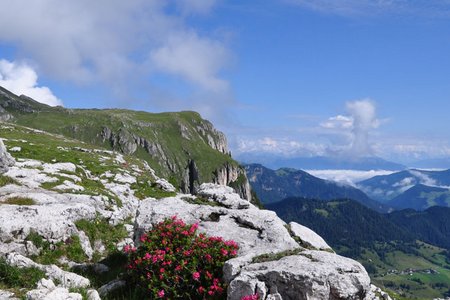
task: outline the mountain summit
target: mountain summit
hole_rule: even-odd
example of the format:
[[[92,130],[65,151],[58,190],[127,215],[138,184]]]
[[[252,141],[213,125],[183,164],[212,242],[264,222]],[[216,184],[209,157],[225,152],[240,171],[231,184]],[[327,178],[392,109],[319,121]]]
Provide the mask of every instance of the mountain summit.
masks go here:
[[[53,107],[37,102],[26,96],[18,96],[0,87],[0,120],[61,135],[125,154],[144,159],[156,172],[160,176],[167,178],[177,187],[186,192],[195,193],[197,188],[201,183],[210,182],[232,186],[243,198],[250,200],[251,196],[250,188],[244,171],[236,161],[232,159],[229,152],[225,135],[221,132],[215,129],[209,121],[202,119],[198,113],[189,111],[173,113],[155,113],[118,109],[69,109],[61,107]]]

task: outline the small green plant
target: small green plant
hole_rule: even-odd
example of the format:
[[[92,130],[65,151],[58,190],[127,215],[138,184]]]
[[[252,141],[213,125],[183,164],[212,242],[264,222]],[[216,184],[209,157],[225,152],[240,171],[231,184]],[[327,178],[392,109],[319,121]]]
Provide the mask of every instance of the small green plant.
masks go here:
[[[2,204],[15,205],[27,205],[27,206],[31,205],[35,205],[36,203],[33,199],[25,197],[13,197],[5,199]]]
[[[182,197],[182,200],[191,204],[203,205],[214,206],[221,206],[218,202],[212,201],[210,201],[207,199],[200,197],[193,198],[189,197]]]
[[[57,264],[60,257],[66,256],[70,260],[80,263],[86,261],[87,257],[83,250],[81,246],[79,237],[73,234],[70,238],[63,242],[62,241],[58,242],[54,245],[32,230],[26,238],[26,240],[31,241],[36,247],[41,249],[39,255],[32,257],[36,262],[44,264]]]
[[[45,272],[42,271],[36,268],[20,268],[11,266],[6,263],[5,259],[0,258],[0,284],[6,288],[24,288],[29,289],[34,288],[37,281],[45,277]]]
[[[25,239],[25,240],[30,241],[38,248],[44,247],[45,245],[49,244],[48,242],[44,240],[42,236],[41,236],[36,232],[32,230]]]
[[[204,234],[197,234],[198,224],[187,225],[181,220],[174,216],[154,226],[152,230],[140,237],[141,245],[137,249],[128,245],[124,249],[129,258],[127,267],[130,283],[136,286],[145,293],[148,298],[187,299],[218,299],[225,298],[224,292],[225,286],[222,280],[222,268],[225,261],[237,255],[238,245],[233,241],[225,241],[219,237],[208,237]]]
[[[10,177],[4,176],[5,175],[0,175],[0,187],[5,186],[9,184],[13,184],[20,185],[16,180]]]
[[[92,245],[96,240],[101,240],[105,245],[108,253],[113,253],[116,249],[116,244],[128,236],[128,233],[125,228],[123,224],[116,225],[114,226],[110,225],[106,219],[98,218],[91,220],[81,219],[75,222],[77,229],[85,232],[89,239]]]
[[[252,263],[260,263],[264,262],[280,260],[281,258],[292,255],[296,255],[300,254],[303,250],[304,249],[298,248],[296,249],[290,250],[286,250],[281,252],[275,253],[270,253],[264,254],[257,256],[252,259]]]
[[[145,178],[137,178],[137,182],[132,184],[131,183],[130,189],[134,190],[134,194],[137,198],[142,200],[146,198],[152,197],[153,198],[158,199],[175,196],[177,194],[174,192],[168,192],[161,189],[154,184],[149,181],[144,177]]]

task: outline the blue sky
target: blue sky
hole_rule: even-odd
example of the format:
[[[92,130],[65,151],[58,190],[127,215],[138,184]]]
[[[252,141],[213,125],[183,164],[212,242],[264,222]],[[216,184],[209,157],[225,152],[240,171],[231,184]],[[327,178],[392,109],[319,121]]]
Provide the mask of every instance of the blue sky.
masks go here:
[[[67,107],[120,107],[150,111],[197,110],[227,133],[233,153],[264,153],[289,156],[342,155],[376,155],[393,160],[407,162],[419,159],[450,156],[450,124],[447,117],[450,104],[450,1],[358,0],[264,0],[258,1],[182,0],[162,1],[156,0],[114,1],[59,1],[45,0],[33,2],[0,0],[10,8],[0,12],[0,84],[50,104],[62,104]]]

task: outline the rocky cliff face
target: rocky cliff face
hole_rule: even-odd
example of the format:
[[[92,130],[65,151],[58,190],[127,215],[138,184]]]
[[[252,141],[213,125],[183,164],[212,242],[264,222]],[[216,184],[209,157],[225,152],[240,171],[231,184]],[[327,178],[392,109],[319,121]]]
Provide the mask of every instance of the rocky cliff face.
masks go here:
[[[171,182],[183,191],[195,193],[195,187],[204,182],[216,182],[226,185],[232,185],[241,196],[247,199],[251,198],[249,186],[238,163],[232,159],[229,152],[225,135],[216,129],[209,121],[202,119],[198,113],[188,112],[154,114],[143,112],[123,110],[93,110],[65,109],[61,107],[52,107],[41,104],[25,96],[18,97],[6,90],[0,88],[0,120],[6,121],[62,135],[102,147],[144,159],[155,171],[159,176],[171,179]]]
[[[99,299],[124,284],[118,280],[104,283],[93,282],[82,275],[88,269],[95,273],[108,272],[114,265],[95,263],[95,256],[107,257],[113,248],[122,249],[124,245],[138,243],[141,234],[162,219],[176,215],[188,223],[199,222],[199,230],[207,234],[235,240],[239,245],[238,256],[228,261],[224,267],[225,279],[228,284],[227,298],[240,300],[245,295],[257,293],[261,299],[362,299],[369,300],[377,299],[366,271],[358,262],[336,255],[323,240],[313,232],[296,223],[286,224],[273,212],[259,209],[235,193],[232,188],[212,183],[197,184],[196,193],[203,198],[201,205],[196,201],[197,197],[190,194],[176,194],[173,187],[166,180],[158,178],[146,162],[120,153],[77,144],[73,141],[39,131],[0,123],[0,133],[15,160],[3,174],[0,187],[0,255],[7,264],[20,268],[33,267],[43,271],[45,275],[32,290],[26,292],[27,299],[82,299],[80,294],[71,292],[70,288],[84,289],[91,299]],[[230,168],[220,176],[221,180],[237,181],[236,170]],[[3,299],[15,299],[14,291],[0,291]],[[5,161],[8,152],[0,145],[0,161]]]

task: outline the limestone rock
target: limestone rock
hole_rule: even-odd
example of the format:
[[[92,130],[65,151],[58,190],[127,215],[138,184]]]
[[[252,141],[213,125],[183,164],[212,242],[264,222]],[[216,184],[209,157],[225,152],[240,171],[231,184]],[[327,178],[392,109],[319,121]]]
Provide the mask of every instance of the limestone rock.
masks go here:
[[[246,295],[254,293],[256,284],[260,284],[264,283],[268,288],[269,294],[278,294],[274,298],[306,300],[343,299],[364,299],[370,288],[370,278],[362,265],[355,261],[335,254],[321,251],[316,251],[306,250],[297,255],[287,256],[279,260],[252,264],[243,267],[239,275],[231,281],[228,291],[228,299],[232,300],[239,299]]]
[[[80,240],[80,244],[83,250],[88,257],[90,259],[91,259],[94,253],[94,250],[93,250],[89,239],[86,234],[82,231],[78,231],[78,236]]]
[[[47,276],[51,279],[57,280],[61,282],[62,286],[67,287],[82,288],[90,286],[90,281],[86,278],[74,273],[65,271],[55,265],[42,265],[34,262],[30,259],[19,254],[15,253],[11,253],[6,256],[6,261],[9,265],[14,266],[21,268],[28,268],[33,267],[41,270],[45,272]]]
[[[211,183],[203,183],[198,189],[197,194],[203,197],[208,198],[219,203],[228,208],[232,208],[239,209],[249,208],[250,204],[248,201],[241,199],[239,195],[230,187],[223,185],[219,185]]]
[[[379,288],[372,284],[371,287],[370,291],[364,300],[392,300],[392,299],[387,293],[383,291]],[[439,299],[433,299],[436,300],[441,300]],[[443,298],[442,300],[444,300]]]
[[[87,300],[101,300],[101,299],[98,292],[97,291],[93,289],[89,289],[87,292]]]
[[[19,298],[16,298],[14,294],[14,293],[8,291],[0,290],[0,299],[5,300],[19,300]]]
[[[160,178],[155,181],[155,182],[158,187],[163,190],[169,192],[175,192],[176,190],[174,186],[165,179]]]
[[[304,226],[294,222],[290,222],[289,225],[291,230],[294,235],[295,236],[299,238],[304,243],[309,246],[319,250],[332,250],[332,248],[326,243],[324,239],[312,230]]]
[[[15,162],[14,158],[8,153],[6,148],[3,142],[4,141],[0,139],[0,174],[2,174],[8,171],[9,167],[13,166]]]
[[[26,297],[27,300],[82,300],[82,295],[78,293],[70,293],[68,289],[66,288],[58,287],[56,288],[51,290],[47,289],[37,289],[27,292]]]

